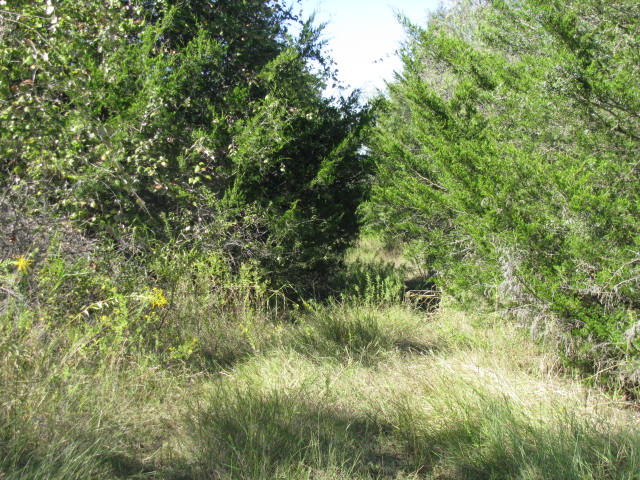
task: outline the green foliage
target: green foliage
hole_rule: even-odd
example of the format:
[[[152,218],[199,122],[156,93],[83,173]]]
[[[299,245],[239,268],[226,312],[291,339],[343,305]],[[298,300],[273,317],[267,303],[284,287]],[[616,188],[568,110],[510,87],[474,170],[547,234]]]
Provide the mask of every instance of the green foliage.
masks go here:
[[[320,94],[331,73],[315,28],[305,22],[297,39],[289,35],[287,25],[298,20],[276,0],[55,1],[0,1],[0,310],[0,475],[1,479],[176,478],[408,479],[421,478],[635,478],[639,463],[637,422],[621,398],[603,396],[553,374],[559,362],[512,324],[467,318],[450,311],[428,315],[397,305],[404,284],[399,260],[380,248],[354,254],[343,277],[331,274],[356,232],[355,209],[366,193],[368,161],[358,145],[372,115],[356,99],[326,99]],[[623,108],[636,108],[634,40],[634,4],[625,13],[593,1],[564,4],[534,1],[497,2],[438,16],[426,30],[416,28],[405,56],[405,78],[392,86],[392,98],[383,101],[373,145],[381,174],[369,212],[394,240],[412,238],[420,276],[437,268],[440,282],[454,292],[488,293],[492,302],[537,306],[572,320],[583,334],[618,340],[625,326],[636,323],[636,252],[635,117]],[[337,276],[345,288],[342,302],[292,302],[290,292],[324,294]],[[625,342],[629,370],[634,368],[635,338]],[[586,342],[575,342],[581,359]]]
[[[638,258],[640,192],[637,179],[639,77],[637,67],[639,10],[635,2],[617,2],[609,6],[595,1],[563,2],[533,1],[465,2],[433,15],[425,28],[407,24],[410,37],[403,51],[404,70],[399,80],[389,86],[389,98],[382,99],[377,128],[370,144],[377,160],[378,178],[372,201],[364,211],[371,227],[416,243],[426,267],[438,271],[438,284],[460,299],[484,297],[492,308],[504,305],[559,317],[577,333],[609,342],[609,353],[622,354],[623,333],[633,324],[639,305]]]
[[[232,266],[249,260],[258,263],[280,284],[285,271],[303,290],[312,290],[338,262],[357,229],[354,212],[365,191],[366,158],[359,153],[361,131],[367,126],[368,114],[355,99],[323,99],[322,91],[331,74],[329,61],[322,56],[318,31],[309,23],[302,22],[276,1],[255,0],[243,2],[175,2],[169,1],[52,3],[43,1],[14,3],[3,12],[0,27],[1,140],[5,158],[0,169],[1,183],[32,192],[91,234],[118,240],[128,236],[144,248],[146,241],[173,238],[166,230],[183,234],[196,225],[205,243],[217,242]],[[286,30],[296,21],[302,31],[295,39]],[[204,243],[191,230],[192,245]]]
[[[343,281],[345,285],[342,295],[346,299],[354,300],[373,307],[378,306],[388,306],[397,304],[402,300],[405,289],[402,274],[392,265],[384,262],[370,263],[356,261],[349,264],[345,269]]]

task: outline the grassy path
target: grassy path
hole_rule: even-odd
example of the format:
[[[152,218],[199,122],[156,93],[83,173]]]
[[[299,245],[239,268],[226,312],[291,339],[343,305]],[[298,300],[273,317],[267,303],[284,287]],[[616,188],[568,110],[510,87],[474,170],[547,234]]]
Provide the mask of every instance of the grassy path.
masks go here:
[[[127,359],[116,355],[91,373],[79,371],[53,375],[51,365],[32,370],[29,389],[25,383],[13,387],[20,403],[11,435],[5,435],[0,479],[53,478],[261,479],[631,479],[640,478],[640,420],[637,411],[615,398],[558,375],[558,359],[528,338],[527,331],[494,317],[471,316],[445,307],[433,317],[398,307],[382,309],[336,305],[301,314],[297,324],[243,326],[249,350],[224,368],[204,373],[163,369],[147,358]]]

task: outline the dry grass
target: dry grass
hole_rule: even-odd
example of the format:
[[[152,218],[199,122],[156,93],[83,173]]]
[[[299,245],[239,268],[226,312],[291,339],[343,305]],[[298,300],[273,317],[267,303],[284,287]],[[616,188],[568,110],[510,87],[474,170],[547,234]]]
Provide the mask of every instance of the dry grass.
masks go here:
[[[4,409],[0,470],[2,480],[42,478],[269,479],[519,479],[634,479],[640,469],[640,420],[636,411],[620,399],[561,375],[559,357],[530,339],[528,331],[500,318],[465,314],[445,305],[435,316],[398,307],[376,308],[367,305],[332,304],[297,313],[296,322],[271,324],[265,316],[245,313],[239,328],[230,318],[213,318],[206,329],[206,319],[200,319],[199,349],[187,363],[167,365],[155,358],[115,349],[89,361],[65,331],[44,335],[3,331],[1,397]],[[231,351],[236,345],[243,351],[223,365],[207,361],[215,348]],[[245,336],[238,344],[237,332]]]

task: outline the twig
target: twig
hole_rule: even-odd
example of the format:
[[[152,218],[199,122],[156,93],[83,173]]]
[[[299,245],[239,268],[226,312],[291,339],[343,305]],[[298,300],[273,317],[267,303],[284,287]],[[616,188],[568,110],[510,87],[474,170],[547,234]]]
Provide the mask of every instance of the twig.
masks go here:
[[[21,299],[21,296],[13,291],[7,288],[0,286],[0,291],[2,291],[9,295],[15,297],[13,298]]]
[[[598,376],[601,375],[601,374],[614,369],[618,367],[620,365],[615,364],[599,371],[592,375],[586,378],[586,380],[589,380]]]

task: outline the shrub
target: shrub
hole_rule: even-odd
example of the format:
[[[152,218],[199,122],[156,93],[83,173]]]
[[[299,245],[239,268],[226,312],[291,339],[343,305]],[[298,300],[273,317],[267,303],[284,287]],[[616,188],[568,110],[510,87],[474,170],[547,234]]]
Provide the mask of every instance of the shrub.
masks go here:
[[[608,345],[607,356],[621,357],[636,350],[626,348],[622,334],[634,324],[638,308],[638,190],[636,164],[638,118],[632,113],[638,106],[637,37],[632,33],[640,15],[637,5],[630,1],[604,7],[598,2],[460,2],[450,9],[434,14],[425,28],[407,24],[409,38],[403,52],[404,70],[398,80],[390,85],[388,98],[382,99],[378,123],[370,142],[378,173],[370,204],[364,210],[371,227],[414,243],[442,288],[462,301],[484,299],[488,308],[528,309],[533,315],[552,315],[576,334]]]

